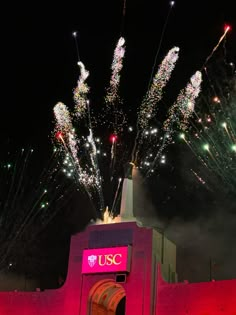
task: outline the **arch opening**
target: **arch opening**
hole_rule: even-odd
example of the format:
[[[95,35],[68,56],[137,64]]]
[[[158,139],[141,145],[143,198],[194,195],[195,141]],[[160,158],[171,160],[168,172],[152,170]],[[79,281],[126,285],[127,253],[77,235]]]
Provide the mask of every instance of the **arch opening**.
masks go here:
[[[87,315],[125,315],[126,294],[123,286],[116,282],[112,279],[104,279],[94,284],[90,291],[88,300]]]

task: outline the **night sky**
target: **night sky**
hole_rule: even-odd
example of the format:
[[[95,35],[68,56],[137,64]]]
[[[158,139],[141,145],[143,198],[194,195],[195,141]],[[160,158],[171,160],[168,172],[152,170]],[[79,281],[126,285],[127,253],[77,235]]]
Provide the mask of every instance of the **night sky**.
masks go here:
[[[130,124],[135,125],[137,111],[148,86],[158,46],[157,66],[172,46],[180,46],[180,57],[165,94],[160,115],[164,113],[174,101],[180,89],[184,87],[193,73],[201,67],[223,33],[225,23],[231,24],[232,29],[227,35],[224,45],[225,50],[220,46],[215,54],[226,54],[228,62],[236,62],[236,18],[233,7],[233,1],[177,1],[170,12],[164,35],[162,31],[170,8],[169,1],[126,1],[126,17],[122,20],[123,0],[115,1],[82,1],[44,6],[40,3],[27,6],[21,3],[16,5],[8,4],[3,11],[1,46],[2,61],[1,72],[2,81],[1,98],[1,158],[24,147],[34,149],[33,167],[27,176],[28,180],[33,178],[48,162],[53,150],[52,135],[54,127],[53,107],[59,101],[65,103],[69,108],[73,107],[73,90],[79,77],[78,59],[73,31],[78,31],[77,40],[80,58],[90,72],[88,83],[91,88],[90,98],[92,110],[97,113],[103,105],[103,98],[109,82],[110,70],[114,49],[121,32],[126,40],[126,53],[121,78],[121,93]],[[165,231],[166,235],[178,245],[178,271],[180,280],[201,281],[208,280],[210,258],[216,263],[217,267],[214,271],[214,279],[225,279],[236,278],[235,264],[236,260],[235,241],[236,207],[235,194],[226,190],[222,183],[202,167],[186,147],[176,145],[166,150],[167,164],[161,167],[155,176],[140,186],[147,219]],[[23,239],[31,240],[25,243],[25,250],[21,250],[20,242],[15,246],[9,259],[14,260],[11,272],[27,274],[36,277],[43,273],[45,279],[40,279],[45,287],[48,278],[52,279],[49,286],[53,286],[59,275],[65,276],[68,256],[69,236],[83,229],[96,214],[94,209],[86,196],[72,188],[67,196],[67,202],[55,214],[46,225],[37,230],[37,222],[32,223]],[[216,182],[212,189],[205,189],[192,175],[189,169],[194,167],[211,182]],[[38,231],[36,239],[31,237],[34,231]],[[65,180],[64,186],[71,184]]]

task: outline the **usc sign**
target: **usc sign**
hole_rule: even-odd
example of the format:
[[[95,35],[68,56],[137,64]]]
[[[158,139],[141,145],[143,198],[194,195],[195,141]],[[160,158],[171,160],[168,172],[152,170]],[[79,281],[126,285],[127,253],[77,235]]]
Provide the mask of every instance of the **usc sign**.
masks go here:
[[[122,262],[122,254],[116,253],[118,254],[98,255],[98,264],[101,266],[108,265],[106,266],[115,265],[120,265]]]
[[[126,246],[124,247],[105,248],[95,249],[87,249],[83,251],[82,270],[82,274],[99,273],[116,272],[120,271],[124,271],[129,272],[130,268],[131,246]]]

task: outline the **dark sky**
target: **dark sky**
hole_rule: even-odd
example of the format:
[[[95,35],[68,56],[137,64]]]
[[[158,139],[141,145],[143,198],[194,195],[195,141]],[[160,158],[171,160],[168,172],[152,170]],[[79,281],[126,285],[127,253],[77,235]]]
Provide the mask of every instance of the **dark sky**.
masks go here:
[[[2,12],[4,18],[1,22],[2,85],[1,94],[1,141],[3,154],[11,148],[34,147],[37,163],[36,169],[47,161],[52,151],[53,107],[59,100],[72,108],[73,104],[72,91],[75,86],[79,75],[76,48],[72,32],[77,31],[80,58],[90,72],[88,82],[91,88],[91,104],[97,112],[102,105],[104,93],[109,81],[110,69],[114,48],[121,33],[123,1],[81,1],[51,5],[33,4],[29,6],[21,3],[16,5],[8,4]],[[176,241],[180,248],[180,261],[184,260],[193,267],[179,267],[180,279],[187,277],[197,281],[206,280],[209,255],[223,262],[221,272],[217,271],[220,278],[236,277],[232,261],[236,262],[236,254],[232,249],[236,237],[233,226],[235,203],[227,194],[219,195],[198,186],[186,169],[193,159],[185,151],[179,152],[177,147],[169,151],[169,170],[161,170],[159,174],[148,183],[149,201],[155,209],[156,218],[159,224],[166,226],[169,237]],[[235,61],[236,19],[233,7],[233,1],[192,1],[181,0],[176,2],[170,13],[156,63],[159,64],[169,49],[175,46],[180,46],[180,57],[173,75],[166,98],[166,107],[174,100],[179,90],[185,86],[190,76],[201,67],[222,34],[225,22],[233,26],[225,43],[227,50],[227,57]],[[126,54],[121,82],[121,92],[131,122],[135,122],[135,114],[148,85],[155,57],[169,9],[169,1],[127,1],[125,18],[121,34],[126,38]],[[27,249],[28,256],[36,255],[37,259],[29,259],[33,270],[39,261],[46,260],[52,247],[57,251],[61,247],[61,252],[58,256],[58,265],[66,265],[68,239],[69,235],[84,227],[92,213],[82,214],[83,209],[77,209],[77,204],[85,206],[88,202],[79,195],[74,194],[69,206],[50,222],[41,235],[35,250]],[[45,268],[49,274],[52,267],[42,263],[39,268]],[[42,250],[47,242],[49,250]],[[61,236],[54,240],[55,233]],[[199,258],[199,264],[195,263]]]

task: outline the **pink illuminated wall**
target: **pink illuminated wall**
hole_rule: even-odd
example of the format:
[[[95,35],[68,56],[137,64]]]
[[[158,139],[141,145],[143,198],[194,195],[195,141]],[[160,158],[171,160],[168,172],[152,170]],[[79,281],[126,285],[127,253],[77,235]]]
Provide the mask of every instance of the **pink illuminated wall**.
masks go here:
[[[90,226],[83,232],[72,237],[71,243],[68,272],[66,281],[62,288],[55,290],[47,290],[40,292],[0,292],[0,315],[87,315],[88,298],[92,288],[102,279],[115,279],[116,272],[89,274],[82,274],[83,253],[89,255],[97,252],[84,252],[84,249],[92,248],[97,244],[97,249],[101,247],[101,242],[107,242],[107,235],[110,235],[110,242],[114,242],[114,246],[104,246],[110,251],[112,247],[116,253],[121,248],[128,248],[128,241],[126,245],[124,240],[131,239],[132,249],[131,256],[130,271],[127,275],[127,280],[123,285],[126,295],[126,315],[226,315],[236,315],[236,280],[218,281],[212,282],[188,284],[184,283],[169,284],[164,281],[161,276],[160,268],[154,270],[150,267],[152,262],[152,229],[140,228],[134,223],[121,223],[117,224],[109,225]],[[153,278],[156,274],[156,294],[152,295],[151,283]],[[101,232],[102,237],[95,234]],[[118,240],[116,237],[116,231],[119,235]],[[91,243],[92,235],[94,244]]]
[[[183,283],[169,284],[164,281],[161,276],[160,267],[158,271],[159,276],[157,294],[156,298],[157,302],[156,312],[155,315],[221,315],[236,315],[236,280],[230,280],[194,283]]]

